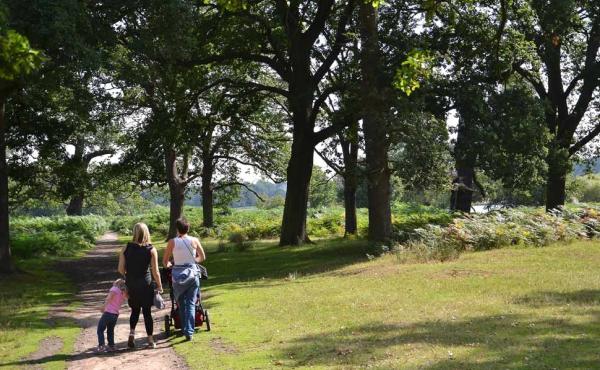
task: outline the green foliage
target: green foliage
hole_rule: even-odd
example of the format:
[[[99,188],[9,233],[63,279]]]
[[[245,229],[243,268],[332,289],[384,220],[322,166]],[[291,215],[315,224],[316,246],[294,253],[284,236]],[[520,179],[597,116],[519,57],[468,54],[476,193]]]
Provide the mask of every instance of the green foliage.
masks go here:
[[[540,209],[526,208],[518,208],[491,212],[487,214],[477,214],[456,218],[446,226],[430,225],[416,229],[406,244],[398,249],[399,258],[405,258],[404,254],[413,252],[425,260],[446,260],[457,256],[464,251],[477,251],[495,249],[512,245],[532,246],[541,247],[560,241],[568,242],[574,240],[600,236],[600,210],[596,208],[587,208],[571,210],[565,210],[561,213],[547,213]]]
[[[233,231],[229,233],[228,240],[232,245],[234,251],[242,252],[247,250],[251,248],[251,244],[248,240],[248,237],[240,227],[237,231]]]
[[[13,81],[24,75],[29,74],[39,67],[44,59],[40,51],[30,47],[29,40],[24,36],[13,30],[7,30],[4,34],[0,35],[0,80]]]
[[[247,240],[271,239],[279,237],[281,224],[282,208],[265,209],[231,209],[231,214],[224,214],[216,211],[215,228],[206,228],[202,226],[202,208],[186,207],[184,213],[191,225],[190,234],[201,237],[236,238],[230,242],[236,242],[240,239]],[[448,211],[431,206],[402,203],[396,203],[393,207],[393,226],[397,236],[401,240],[407,239],[414,228],[422,227],[429,223],[444,225],[451,221],[452,216]],[[154,240],[158,240],[166,235],[168,230],[169,210],[165,207],[157,207],[144,215],[114,217],[111,222],[110,229],[121,234],[130,235],[134,224],[142,221],[148,225]],[[335,236],[342,236],[344,232],[344,208],[337,206],[309,210],[307,225],[309,235],[319,238]],[[368,219],[367,209],[357,209],[357,216],[359,235],[367,235]]]
[[[578,200],[578,201],[586,203],[600,203],[600,175],[596,174],[588,174],[588,175],[572,177],[567,177],[567,193],[569,198]]]
[[[402,133],[399,142],[392,144],[389,156],[393,172],[401,178],[405,189],[413,191],[439,190],[451,182],[449,178],[451,159],[451,155],[448,143],[448,132],[445,120],[439,119],[431,114],[423,112],[406,112],[396,124],[402,128]]]
[[[271,209],[283,207],[285,202],[285,198],[283,196],[279,195],[274,195],[276,196],[263,196],[263,201],[259,201],[257,204],[258,207],[262,209]]]
[[[416,204],[400,203],[395,203],[392,208],[392,224],[395,238],[399,240],[406,240],[412,236],[417,229],[431,225],[439,225],[443,226],[448,224],[452,221],[453,217],[451,213],[444,209]]]
[[[408,53],[406,60],[402,62],[396,73],[394,80],[394,86],[403,92],[408,96],[413,92],[421,87],[421,80],[429,78],[432,72],[432,67],[433,57],[429,51],[414,49]]]
[[[337,189],[335,181],[319,166],[313,166],[309,192],[309,207],[314,208],[327,207],[332,205],[335,202]]]
[[[108,229],[108,222],[101,216],[83,216],[81,217],[43,217],[15,218],[11,219],[10,230],[11,247],[14,255],[21,258],[28,258],[44,256],[71,256],[94,245],[96,238]]]

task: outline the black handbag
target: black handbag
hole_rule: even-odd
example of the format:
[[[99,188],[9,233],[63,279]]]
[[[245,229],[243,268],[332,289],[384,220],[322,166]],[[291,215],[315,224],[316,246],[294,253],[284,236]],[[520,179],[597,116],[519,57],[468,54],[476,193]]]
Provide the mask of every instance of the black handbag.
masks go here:
[[[206,267],[200,264],[197,264],[198,270],[200,275],[200,279],[202,280],[206,280],[208,279],[208,275]]]

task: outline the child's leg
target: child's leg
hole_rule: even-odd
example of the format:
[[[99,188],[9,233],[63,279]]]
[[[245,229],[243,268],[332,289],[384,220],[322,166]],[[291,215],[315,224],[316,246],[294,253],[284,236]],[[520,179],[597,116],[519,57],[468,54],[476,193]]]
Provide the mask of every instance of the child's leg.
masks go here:
[[[99,346],[104,346],[105,344],[104,331],[106,330],[107,326],[107,316],[104,312],[99,321],[97,330],[98,342]]]
[[[109,346],[113,346],[115,345],[114,338],[114,330],[117,323],[118,315],[114,314],[110,316],[110,320],[108,320],[107,325],[107,338],[108,344]]]

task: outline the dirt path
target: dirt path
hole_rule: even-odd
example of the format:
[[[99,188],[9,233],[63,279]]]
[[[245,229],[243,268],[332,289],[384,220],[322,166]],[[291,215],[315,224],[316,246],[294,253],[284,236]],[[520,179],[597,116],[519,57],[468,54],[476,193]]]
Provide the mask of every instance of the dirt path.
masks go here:
[[[116,271],[119,251],[121,247],[117,242],[116,234],[108,233],[98,240],[97,246],[83,258],[66,263],[64,268],[78,285],[78,298],[83,304],[71,315],[79,324],[83,330],[76,342],[74,355],[67,362],[68,369],[84,369],[88,370],[97,369],[187,369],[185,361],[175,353],[170,344],[165,338],[162,319],[168,310],[159,311],[153,310],[153,315],[155,322],[154,331],[157,348],[152,350],[143,349],[146,343],[146,338],[142,315],[136,329],[136,347],[141,349],[128,350],[126,343],[129,332],[129,308],[125,305],[122,309],[115,332],[115,341],[119,350],[109,354],[97,354],[93,351],[97,345],[96,327],[101,314],[99,309],[112,283],[118,276]]]

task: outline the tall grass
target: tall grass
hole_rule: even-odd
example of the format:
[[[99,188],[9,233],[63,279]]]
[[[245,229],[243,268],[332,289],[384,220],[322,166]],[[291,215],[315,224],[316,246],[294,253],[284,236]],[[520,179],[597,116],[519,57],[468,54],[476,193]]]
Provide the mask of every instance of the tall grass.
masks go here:
[[[248,240],[279,238],[283,208],[261,209],[234,209],[226,214],[216,212],[215,227],[207,228],[202,225],[202,216],[200,208],[186,207],[184,212],[185,216],[191,224],[191,233],[197,236],[227,239],[233,234],[238,235]],[[393,225],[395,233],[401,240],[405,240],[414,233],[414,229],[430,224],[447,225],[452,219],[452,215],[447,211],[432,207],[404,204],[398,204],[393,207]],[[310,236],[320,238],[340,236],[344,234],[344,208],[338,206],[308,210],[307,229]],[[130,234],[133,226],[137,222],[145,222],[149,227],[151,233],[163,236],[167,234],[169,222],[169,213],[167,207],[160,207],[148,213],[136,216],[112,218],[111,229],[123,234]],[[357,209],[357,220],[359,236],[366,236],[368,228],[368,209]]]
[[[43,217],[15,218],[11,219],[10,232],[11,249],[14,255],[21,258],[29,258],[39,256],[66,256],[73,255],[82,250],[89,248],[94,244],[96,237],[108,229],[109,223],[101,216],[90,216],[72,217],[62,216],[60,217]]]
[[[568,242],[579,239],[597,238],[600,234],[600,208],[584,207],[568,209],[547,214],[543,209],[523,208],[496,211],[485,214],[473,214],[455,218],[446,226],[435,225],[431,224],[415,229],[413,234],[406,243],[396,246],[396,250],[400,259],[440,260],[442,261],[454,258],[464,251],[478,251],[495,249],[511,245],[518,245],[539,247],[544,246],[557,242]]]

